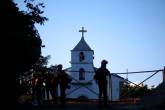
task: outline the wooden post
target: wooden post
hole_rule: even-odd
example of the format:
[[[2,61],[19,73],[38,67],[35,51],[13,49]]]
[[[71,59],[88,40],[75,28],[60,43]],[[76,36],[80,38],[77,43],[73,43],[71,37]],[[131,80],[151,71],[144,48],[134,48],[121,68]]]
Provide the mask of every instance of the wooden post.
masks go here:
[[[163,82],[165,82],[165,67],[164,65],[163,74]]]

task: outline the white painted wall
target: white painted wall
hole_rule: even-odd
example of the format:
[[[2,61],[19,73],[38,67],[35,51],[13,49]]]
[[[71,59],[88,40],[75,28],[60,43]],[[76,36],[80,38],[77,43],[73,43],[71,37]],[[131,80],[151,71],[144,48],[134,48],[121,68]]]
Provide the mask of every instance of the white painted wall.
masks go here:
[[[74,63],[93,63],[93,51],[71,51],[71,64]],[[80,52],[84,52],[85,60],[81,62],[79,60],[79,54]]]
[[[120,99],[120,82],[124,80],[123,79],[119,77],[111,75],[112,87],[112,101],[116,101]]]
[[[66,96],[69,98],[77,98],[81,96],[84,96],[88,98],[89,99],[97,99],[98,98],[98,92],[96,91],[98,91],[96,87],[97,87],[94,83],[96,82],[92,81],[92,85],[88,85],[87,87],[91,89],[91,90],[95,92],[92,92],[88,89],[86,87],[82,87],[78,89],[70,94],[69,95],[70,91],[72,91],[78,87],[80,86],[78,85],[72,85],[72,88],[67,90],[68,95]],[[97,93],[93,93],[96,92],[97,92]]]

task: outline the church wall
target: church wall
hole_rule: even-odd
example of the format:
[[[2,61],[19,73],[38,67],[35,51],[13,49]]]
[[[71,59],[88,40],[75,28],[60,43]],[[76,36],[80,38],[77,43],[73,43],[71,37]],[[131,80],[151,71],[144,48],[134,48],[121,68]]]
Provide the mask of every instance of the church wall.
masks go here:
[[[85,64],[81,63],[83,64],[79,63],[80,64],[72,64],[72,70],[71,68],[72,74],[70,75],[78,80],[79,78],[79,72],[80,68],[83,68],[85,72],[85,80],[84,81],[88,81],[92,79],[93,79],[93,77],[95,73],[94,74],[93,64]],[[83,80],[81,81],[83,82]]]
[[[79,98],[80,96],[84,96],[88,98],[89,99],[98,99],[98,89],[94,81],[93,80],[91,85],[87,85],[87,86],[89,89],[86,88],[86,87],[82,87],[75,91],[70,94],[67,95],[67,98]],[[70,93],[70,91],[74,90],[76,88],[82,86],[80,85],[72,85],[72,88],[66,91],[68,92],[65,93]],[[93,91],[88,90],[91,89]]]
[[[88,71],[94,71],[93,66],[93,64],[88,64],[80,63],[78,64],[72,64],[72,71],[79,71],[80,68],[83,68]]]
[[[112,100],[115,101],[119,100],[120,98],[120,83],[122,80],[122,79],[112,75]]]
[[[93,63],[93,51],[72,51],[71,59],[71,63]],[[84,52],[85,59],[83,60],[85,61],[80,62],[79,57],[80,52]]]
[[[79,81],[80,82],[88,82],[89,80],[93,80],[94,73],[85,72],[85,80],[79,80],[79,72],[74,72],[71,74],[71,78],[72,77]],[[76,82],[75,80],[74,82]]]

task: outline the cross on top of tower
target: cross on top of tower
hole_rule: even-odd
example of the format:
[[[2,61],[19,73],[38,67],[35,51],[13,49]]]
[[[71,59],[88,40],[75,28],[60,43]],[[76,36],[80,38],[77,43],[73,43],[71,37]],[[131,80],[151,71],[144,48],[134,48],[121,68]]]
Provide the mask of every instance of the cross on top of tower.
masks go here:
[[[88,32],[87,31],[86,29],[85,31],[83,26],[81,30],[78,31],[81,32],[82,32],[82,37],[84,37],[84,32]]]

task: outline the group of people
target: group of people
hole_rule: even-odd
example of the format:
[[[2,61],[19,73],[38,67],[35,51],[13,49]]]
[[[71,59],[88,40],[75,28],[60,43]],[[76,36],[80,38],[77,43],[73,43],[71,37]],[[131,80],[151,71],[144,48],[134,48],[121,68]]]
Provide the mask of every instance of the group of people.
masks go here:
[[[53,103],[57,104],[57,89],[59,84],[60,90],[60,101],[61,107],[65,106],[66,102],[66,96],[65,92],[68,87],[68,83],[72,81],[71,80],[68,74],[63,70],[61,69],[63,68],[61,64],[57,66],[57,70],[55,74],[48,74],[42,79],[40,74],[35,74],[32,79],[32,92],[33,90],[32,96],[32,100],[37,100],[38,104],[41,104],[42,93],[41,86],[43,85],[43,81],[45,82],[45,89],[48,102],[49,100],[50,102],[49,94],[50,92],[53,100]],[[99,97],[98,103],[99,107],[106,106],[104,107],[108,107],[107,90],[107,86],[108,82],[107,81],[107,77],[110,77],[110,72],[106,67],[106,66],[108,63],[108,61],[104,60],[102,60],[101,65],[101,67],[96,70],[95,73],[94,78],[97,84],[98,84],[99,90],[99,94],[98,99]],[[102,101],[102,97],[103,95],[103,99]],[[102,103],[103,101],[103,105]]]
[[[57,71],[54,72],[56,73],[49,73],[44,76],[41,76],[41,74],[35,74],[33,75],[31,83],[32,83],[32,101],[34,106],[35,104],[40,105],[42,103],[43,99],[44,98],[42,97],[47,98],[48,102],[51,102],[50,98],[50,94],[52,96],[52,100],[54,104],[58,104],[58,85],[60,89],[60,106],[63,107],[64,107],[66,103],[65,102],[66,96],[65,92],[68,87],[68,85],[71,80],[71,79],[67,73],[63,70],[62,69],[63,67],[60,63],[57,67]]]

